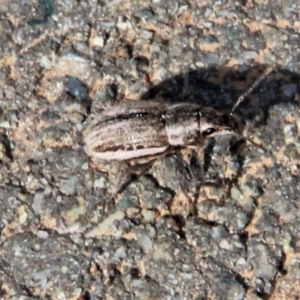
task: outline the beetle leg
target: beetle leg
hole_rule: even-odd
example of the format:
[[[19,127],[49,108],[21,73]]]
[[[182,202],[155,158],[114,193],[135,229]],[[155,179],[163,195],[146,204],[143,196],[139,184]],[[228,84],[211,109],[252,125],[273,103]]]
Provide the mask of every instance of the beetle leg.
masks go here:
[[[126,188],[128,184],[132,181],[134,177],[139,177],[144,175],[153,165],[156,160],[156,158],[154,158],[149,161],[145,163],[138,164],[132,165],[128,165],[125,167],[123,167],[117,177],[112,193],[112,198],[114,198]]]

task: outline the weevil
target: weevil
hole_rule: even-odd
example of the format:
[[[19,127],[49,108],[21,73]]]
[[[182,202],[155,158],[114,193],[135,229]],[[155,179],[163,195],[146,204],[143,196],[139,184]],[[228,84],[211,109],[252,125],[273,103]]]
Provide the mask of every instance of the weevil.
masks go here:
[[[99,160],[129,162],[133,160],[138,161],[145,158],[152,161],[176,148],[188,147],[196,149],[202,146],[207,139],[220,135],[234,135],[243,137],[239,119],[233,113],[236,108],[258,85],[274,68],[274,65],[265,70],[261,76],[256,80],[249,90],[239,97],[230,114],[224,114],[212,108],[193,103],[183,103],[172,105],[168,105],[160,102],[142,101],[126,101],[110,108],[100,113],[84,132],[85,152],[94,160]]]

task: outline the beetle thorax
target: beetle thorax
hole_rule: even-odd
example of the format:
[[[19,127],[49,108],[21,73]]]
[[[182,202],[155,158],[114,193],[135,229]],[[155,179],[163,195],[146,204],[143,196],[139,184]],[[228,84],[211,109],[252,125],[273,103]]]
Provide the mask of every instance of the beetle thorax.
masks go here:
[[[194,111],[192,112],[185,112],[178,115],[178,112],[170,113],[165,115],[166,128],[166,132],[168,137],[169,144],[175,146],[182,146],[193,145],[197,144],[199,135],[199,113]]]

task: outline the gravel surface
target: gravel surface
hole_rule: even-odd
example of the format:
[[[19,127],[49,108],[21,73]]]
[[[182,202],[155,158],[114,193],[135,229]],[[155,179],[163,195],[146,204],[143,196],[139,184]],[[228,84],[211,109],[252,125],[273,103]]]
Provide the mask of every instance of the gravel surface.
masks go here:
[[[121,0],[105,1],[38,0],[34,1],[1,0],[0,5],[0,141],[0,299],[66,299],[70,300],[105,299],[173,300],[194,299],[272,299],[299,299],[300,291],[300,138],[300,65],[300,5],[298,1],[179,1],[170,0],[134,1]],[[246,91],[265,69],[274,63],[276,67],[238,108],[235,113],[245,122],[244,136],[252,141],[237,147],[238,141],[228,137],[209,142],[197,155],[193,155],[190,167],[183,170],[177,153],[158,159],[147,175],[131,181],[113,201],[106,201],[119,173],[120,165],[91,161],[83,151],[82,132],[88,122],[101,110],[127,100],[152,99],[169,103],[192,101],[226,112],[230,111],[239,96]]]

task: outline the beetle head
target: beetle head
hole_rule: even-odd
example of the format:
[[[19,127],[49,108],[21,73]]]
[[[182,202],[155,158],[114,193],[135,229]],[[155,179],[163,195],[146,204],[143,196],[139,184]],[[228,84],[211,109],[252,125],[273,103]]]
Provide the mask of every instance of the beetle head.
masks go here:
[[[201,110],[200,122],[199,127],[201,136],[205,139],[206,138],[213,137],[221,135],[231,135],[242,136],[243,129],[245,124],[235,116],[231,114],[223,114],[211,108],[205,108]]]

